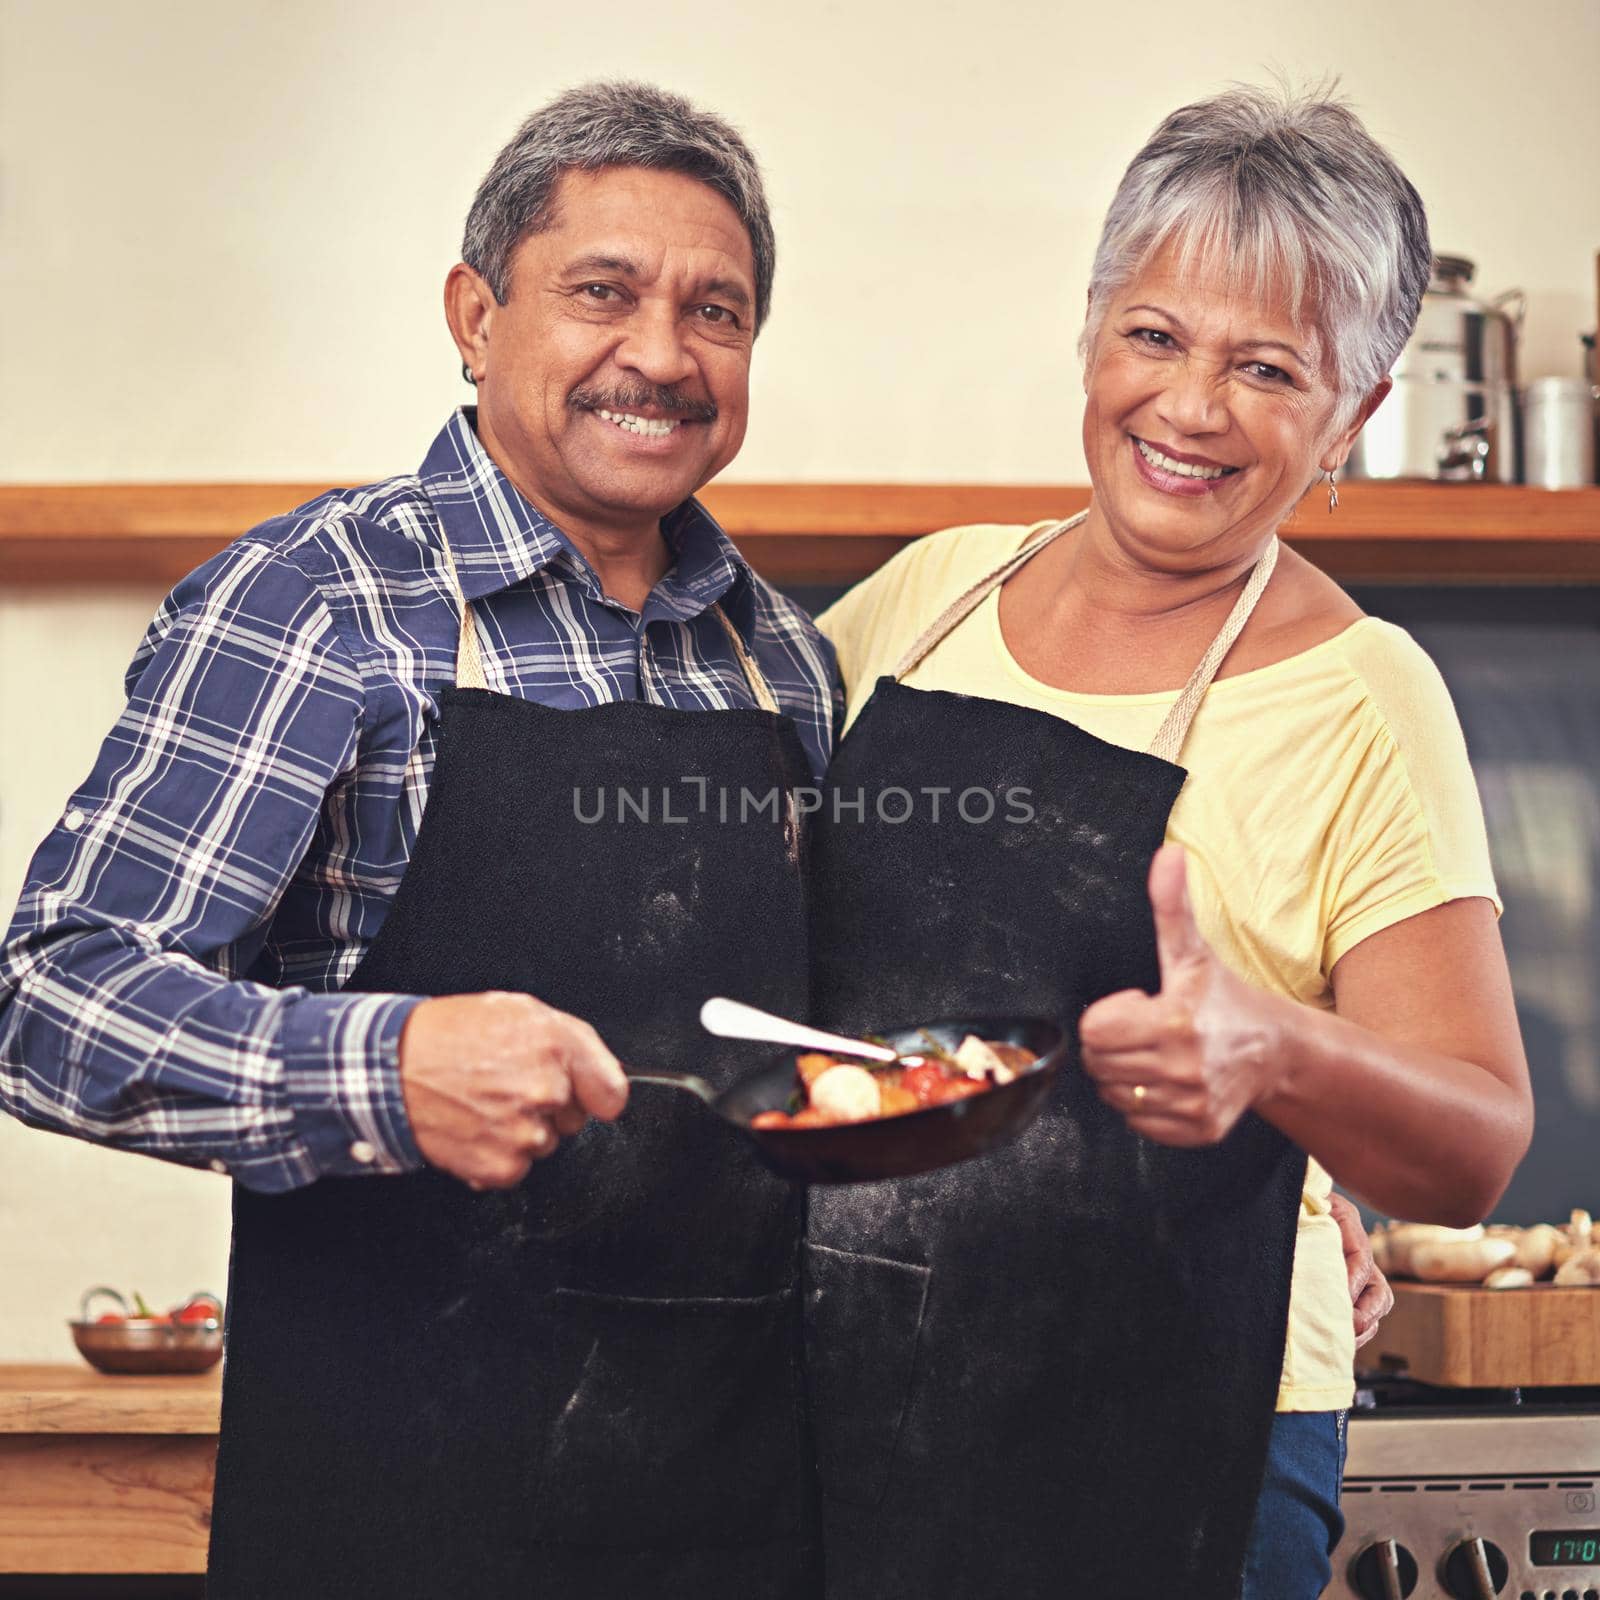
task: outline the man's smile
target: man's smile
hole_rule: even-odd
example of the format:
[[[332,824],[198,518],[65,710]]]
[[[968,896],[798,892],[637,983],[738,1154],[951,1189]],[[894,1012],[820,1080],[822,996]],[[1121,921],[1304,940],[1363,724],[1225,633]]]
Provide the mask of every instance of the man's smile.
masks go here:
[[[678,428],[682,419],[653,418],[631,413],[600,409],[595,414],[601,419],[625,431],[649,437],[666,437]]]
[[[648,455],[659,456],[673,455],[681,451],[697,432],[692,418],[655,416],[606,408],[593,408],[583,413],[615,448],[620,448],[630,456]]]

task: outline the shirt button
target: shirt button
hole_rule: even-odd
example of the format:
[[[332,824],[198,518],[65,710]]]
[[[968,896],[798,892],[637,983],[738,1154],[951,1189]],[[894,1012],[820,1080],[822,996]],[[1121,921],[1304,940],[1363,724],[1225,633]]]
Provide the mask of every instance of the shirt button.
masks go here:
[[[218,1174],[226,1175],[228,1171],[227,1163],[219,1158],[214,1158],[208,1162],[208,1166],[211,1171]]]
[[[66,828],[74,831],[80,828],[86,819],[83,810],[73,806],[65,815],[63,821]]]
[[[377,1150],[370,1142],[363,1140],[356,1140],[349,1148],[349,1154],[352,1160],[362,1165],[370,1165],[377,1159]]]

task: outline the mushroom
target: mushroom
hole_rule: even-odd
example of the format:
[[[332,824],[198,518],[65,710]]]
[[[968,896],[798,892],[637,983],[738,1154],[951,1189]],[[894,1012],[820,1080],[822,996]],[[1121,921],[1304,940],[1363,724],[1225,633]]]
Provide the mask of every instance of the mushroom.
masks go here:
[[[1490,1273],[1511,1263],[1517,1253],[1517,1242],[1504,1238],[1481,1237],[1472,1239],[1439,1239],[1417,1243],[1410,1251],[1410,1269],[1415,1276],[1429,1282],[1472,1284],[1482,1283]]]
[[[1520,1237],[1516,1258],[1516,1265],[1529,1271],[1536,1279],[1546,1277],[1557,1264],[1557,1253],[1562,1244],[1564,1236],[1562,1230],[1548,1224],[1539,1224],[1519,1231]]]
[[[1369,1245],[1378,1270],[1388,1276],[1394,1273],[1395,1269],[1390,1239],[1390,1230],[1388,1225],[1381,1225],[1371,1231],[1369,1238]]]
[[[1564,1265],[1571,1259],[1586,1252],[1593,1244],[1593,1223],[1590,1213],[1585,1210],[1577,1209],[1572,1212],[1567,1227],[1559,1231],[1561,1236],[1556,1249],[1554,1259],[1558,1268]]]
[[[1482,1240],[1485,1230],[1480,1224],[1464,1229],[1454,1229],[1438,1225],[1392,1222],[1373,1233],[1374,1255],[1380,1270],[1387,1275],[1410,1276],[1417,1275],[1412,1261],[1413,1251],[1419,1245],[1437,1242],[1462,1242]]]
[[[1576,1287],[1600,1286],[1600,1249],[1591,1248],[1569,1258],[1556,1272],[1554,1281],[1557,1286]]]
[[[1489,1273],[1484,1280],[1484,1287],[1491,1289],[1507,1289],[1527,1287],[1534,1283],[1534,1274],[1525,1267],[1514,1265],[1499,1268]]]
[[[860,1066],[850,1065],[836,1065],[823,1072],[810,1083],[809,1090],[812,1108],[831,1120],[851,1122],[877,1117],[881,1110],[881,1097],[878,1084],[870,1072]]]
[[[953,1054],[954,1063],[971,1077],[991,1077],[995,1084],[1011,1082],[1017,1074],[990,1045],[973,1034],[967,1034]]]

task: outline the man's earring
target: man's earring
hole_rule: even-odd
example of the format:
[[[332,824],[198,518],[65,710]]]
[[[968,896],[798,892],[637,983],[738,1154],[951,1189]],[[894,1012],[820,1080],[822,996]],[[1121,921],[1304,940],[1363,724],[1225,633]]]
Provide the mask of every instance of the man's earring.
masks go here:
[[[1331,515],[1338,505],[1338,495],[1334,472],[1330,469],[1325,475],[1328,481],[1328,491],[1329,495],[1328,510]]]
[[[467,362],[463,362],[461,369],[462,378],[467,383],[476,387],[478,381]]]

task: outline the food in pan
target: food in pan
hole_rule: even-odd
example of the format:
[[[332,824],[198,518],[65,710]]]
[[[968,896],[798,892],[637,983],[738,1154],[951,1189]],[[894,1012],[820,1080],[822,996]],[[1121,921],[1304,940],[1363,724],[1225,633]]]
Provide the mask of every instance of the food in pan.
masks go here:
[[[976,1095],[1008,1082],[1033,1065],[1034,1055],[1023,1047],[967,1035],[953,1053],[929,1039],[926,1051],[904,1054],[891,1063],[865,1065],[814,1051],[797,1056],[797,1086],[788,1109],[763,1112],[752,1118],[750,1126],[760,1129],[805,1129],[872,1120],[909,1113]]]

